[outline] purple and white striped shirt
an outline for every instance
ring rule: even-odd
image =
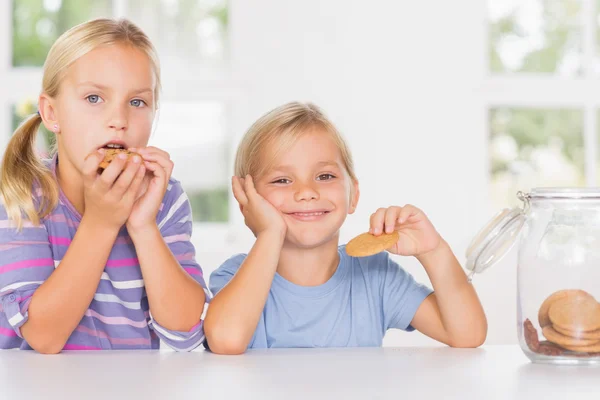
[[[124,226],[112,249],[93,300],[81,321],[64,346],[64,350],[149,349],[159,349],[160,339],[176,350],[187,351],[197,347],[204,339],[202,320],[189,332],[170,331],[152,319],[136,250]],[[77,230],[81,217],[61,191],[58,206],[36,226],[24,220],[23,229],[18,233],[13,222],[8,220],[5,208],[0,203],[0,349],[16,348],[32,349],[22,337],[19,329],[28,319],[28,308],[35,290],[58,268]],[[166,243],[183,268],[204,287],[207,302],[210,298],[201,269],[195,259],[195,250],[190,240],[192,229],[192,217],[190,203],[179,182],[171,178],[157,217],[157,224]],[[57,160],[56,156],[46,164],[55,172]],[[33,198],[39,202],[39,193]]]

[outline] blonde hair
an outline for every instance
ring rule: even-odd
[[[40,114],[36,113],[28,117],[15,131],[5,151],[0,172],[0,195],[9,218],[16,222],[18,229],[22,227],[22,220],[25,214],[32,223],[36,225],[55,208],[58,202],[59,191],[58,184],[50,170],[42,163],[34,149],[37,131],[42,121]],[[42,92],[54,99],[59,94],[60,86],[70,66],[80,58],[98,47],[119,44],[125,44],[142,51],[146,54],[154,70],[156,82],[154,97],[156,107],[160,90],[160,66],[156,50],[144,32],[129,20],[97,19],[76,26],[61,35],[50,49],[43,68]],[[34,203],[34,185],[41,190],[40,202],[36,207]]]
[[[315,128],[319,128],[330,134],[340,151],[344,166],[351,180],[357,182],[352,155],[348,146],[341,134],[333,124],[324,114],[320,108],[312,103],[291,102],[274,109],[261,117],[251,126],[242,139],[238,147],[234,168],[235,175],[239,177],[251,176],[257,179],[267,172],[277,158],[288,149],[304,134]],[[264,150],[271,144],[276,145],[269,155],[269,160],[264,162]]]

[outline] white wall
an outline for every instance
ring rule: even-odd
[[[341,233],[344,241],[368,229],[369,215],[379,207],[411,203],[423,208],[463,263],[465,250],[471,238],[494,212],[488,205],[487,190],[488,171],[486,114],[480,90],[485,74],[486,60],[485,1],[469,0],[460,3],[433,1],[408,2],[343,0],[314,0],[292,1],[268,0],[232,0],[231,5],[233,76],[242,94],[233,106],[233,129],[238,138],[253,121],[271,108],[291,100],[310,100],[323,107],[347,138],[354,153],[362,192],[358,212],[349,218]],[[514,258],[475,278],[475,284],[488,315],[490,329],[487,344],[516,343],[516,284]],[[386,337],[386,345],[424,345],[433,343],[422,335],[393,332]],[[232,251],[247,251],[252,239],[243,228],[242,221],[236,213],[240,233],[233,236]],[[228,254],[201,251],[199,258],[209,274]],[[401,259],[402,264],[421,281],[428,281],[423,269],[415,259]],[[199,250],[207,247],[196,238]]]

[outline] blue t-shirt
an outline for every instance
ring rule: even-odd
[[[331,278],[322,285],[309,287],[293,284],[276,273],[262,314],[248,348],[330,347],[381,346],[383,337],[388,329],[394,328],[412,331],[410,324],[419,306],[433,290],[416,282],[412,276],[403,269],[384,252],[372,256],[359,258],[348,256],[345,251],[345,246],[340,246],[338,250],[340,257],[338,268]],[[235,274],[247,255],[240,254],[230,258],[211,274],[209,286],[214,294],[218,293]]]

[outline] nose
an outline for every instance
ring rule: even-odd
[[[294,196],[295,201],[304,201],[319,200],[320,196],[318,190],[315,189],[311,184],[307,184],[297,183],[297,187]]]
[[[119,105],[111,109],[109,118],[108,125],[111,130],[118,131],[126,131],[128,124],[128,113],[127,108]]]

